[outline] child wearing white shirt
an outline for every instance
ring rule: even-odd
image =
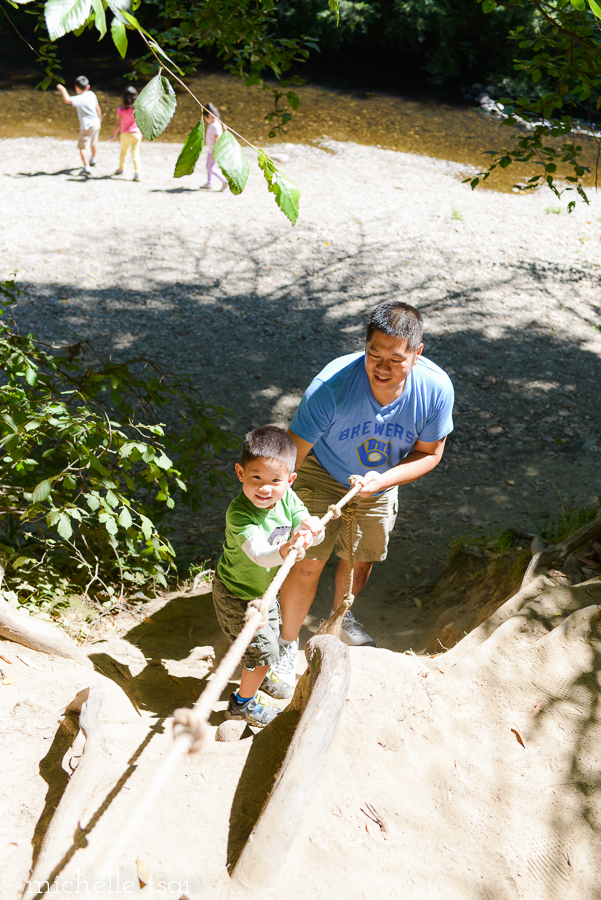
[[[63,85],[58,84],[57,89],[61,95],[64,102],[74,107],[78,116],[80,129],[78,142],[78,146],[83,164],[81,174],[88,178],[91,174],[90,166],[96,166],[96,151],[101,124],[102,116],[96,95],[91,91],[88,79],[84,76],[79,76],[75,81],[75,96],[70,96]],[[91,145],[91,157],[87,156]]]

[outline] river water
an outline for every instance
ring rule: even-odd
[[[271,107],[271,93],[258,87],[247,88],[238,80],[225,74],[202,74],[189,81],[190,87],[203,102],[212,102],[220,109],[226,122],[251,141],[265,147],[282,141],[318,143],[325,138],[354,142],[455,161],[466,165],[466,176],[472,172],[471,166],[484,167],[488,159],[486,150],[499,150],[513,145],[515,131],[488,117],[478,109],[441,103],[433,100],[415,100],[376,92],[338,91],[309,85],[296,89],[301,99],[301,107],[287,127],[287,133],[270,140],[264,118]],[[0,90],[0,137],[47,136],[75,139],[78,125],[73,110],[62,102],[56,91],[41,92],[19,85],[10,90]],[[178,95],[178,109],[171,124],[159,140],[181,143],[198,119],[198,108],[191,97],[183,91]],[[522,179],[541,170],[516,164],[505,170],[497,169],[485,185],[490,188],[507,191]],[[117,94],[103,91],[99,85],[93,84],[106,119],[102,135],[106,139],[112,130],[114,111],[121,100]],[[593,169],[587,183],[593,183],[598,147],[592,139],[578,138],[585,148],[586,162]]]

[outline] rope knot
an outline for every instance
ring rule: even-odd
[[[179,708],[174,711],[173,716],[173,733],[175,738],[187,733],[190,734],[192,741],[189,751],[191,753],[200,751],[206,739],[208,732],[208,728],[207,723],[203,717],[198,715],[193,708]]]
[[[328,513],[331,513],[331,519],[339,519],[342,515],[342,510],[337,504],[333,504],[328,507]]]
[[[264,598],[257,598],[248,602],[245,617],[247,622],[255,612],[259,613],[261,617],[256,626],[257,630],[269,622],[269,611],[270,601]]]

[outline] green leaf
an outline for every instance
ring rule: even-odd
[[[162,56],[169,63],[172,68],[175,68],[178,73],[182,76],[186,75],[158,44],[153,40],[149,41],[149,45],[154,51]]]
[[[157,466],[164,470],[168,470],[172,466],[172,462],[170,458],[164,453],[160,457],[155,460]]]
[[[540,81],[542,77],[542,72],[538,69],[534,69],[532,72],[532,83],[536,83]]]
[[[152,537],[153,525],[150,519],[149,519],[143,515],[140,515],[141,521],[141,528],[145,538],[148,540]]]
[[[497,5],[495,0],[485,0],[482,4],[482,9],[485,14],[489,13],[495,9]]]
[[[119,502],[112,490],[108,490],[106,496],[106,500],[110,507],[114,509],[119,505]]]
[[[224,131],[214,146],[212,155],[226,176],[231,192],[239,195],[243,190],[247,182],[249,171],[249,163],[241,147],[229,131]]]
[[[117,523],[115,519],[110,517],[105,520],[105,528],[107,532],[111,535],[116,535],[118,532],[118,527]]]
[[[123,528],[128,529],[132,526],[133,522],[131,515],[127,507],[123,507],[120,514],[118,518],[118,522]]]
[[[30,562],[30,558],[23,556],[18,556],[15,560],[11,560],[11,565],[13,569],[17,569],[26,563]]]
[[[574,8],[580,11],[585,11],[586,7],[586,5],[585,0],[571,0],[571,3]]]
[[[273,163],[261,149],[259,153],[258,163],[263,172],[268,184],[270,192],[274,193],[277,204],[294,226],[298,218],[300,197],[300,190],[275,167]]]
[[[124,58],[127,52],[128,42],[125,25],[115,16],[112,21],[111,26],[111,33],[112,39],[121,57]]]
[[[69,517],[66,513],[61,513],[58,522],[57,526],[57,530],[60,536],[67,540],[72,537],[72,529]]]
[[[99,33],[99,41],[105,36],[107,29],[105,12],[102,0],[92,0],[92,6],[95,18],[95,25]]]
[[[336,23],[338,27],[339,21],[339,0],[329,0],[329,6],[330,10],[334,12],[336,17]]]
[[[163,133],[174,115],[177,103],[175,94],[169,81],[163,75],[157,75],[149,82],[139,95],[134,104],[134,117],[144,136],[149,140],[153,140]]]
[[[290,107],[295,111],[299,110],[300,104],[300,99],[298,95],[293,91],[288,91],[287,96],[287,100]]]
[[[601,6],[594,0],[588,0],[590,8],[595,16],[599,19],[601,19]]]
[[[93,0],[47,0],[44,10],[45,20],[50,40],[55,40],[72,31],[84,26],[90,15]]]
[[[38,484],[34,489],[32,496],[32,503],[40,503],[47,499],[51,491],[51,482],[48,478]]]
[[[27,368],[25,372],[25,379],[27,383],[31,386],[35,386],[37,382],[38,378],[37,373],[33,368]]]
[[[98,509],[100,505],[100,501],[99,497],[95,494],[87,493],[85,496],[87,503],[91,511],[94,511]]]
[[[177,178],[187,175],[191,175],[194,171],[197,162],[203,147],[205,130],[202,118],[194,127],[187,137],[184,145],[175,166],[174,177]]]

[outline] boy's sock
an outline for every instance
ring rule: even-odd
[[[242,705],[248,704],[247,703],[256,695],[252,695],[251,697],[244,697],[240,696],[239,692],[237,690],[234,694],[235,701]]]
[[[92,157],[90,160],[90,166],[95,166],[97,162],[96,157]]]

